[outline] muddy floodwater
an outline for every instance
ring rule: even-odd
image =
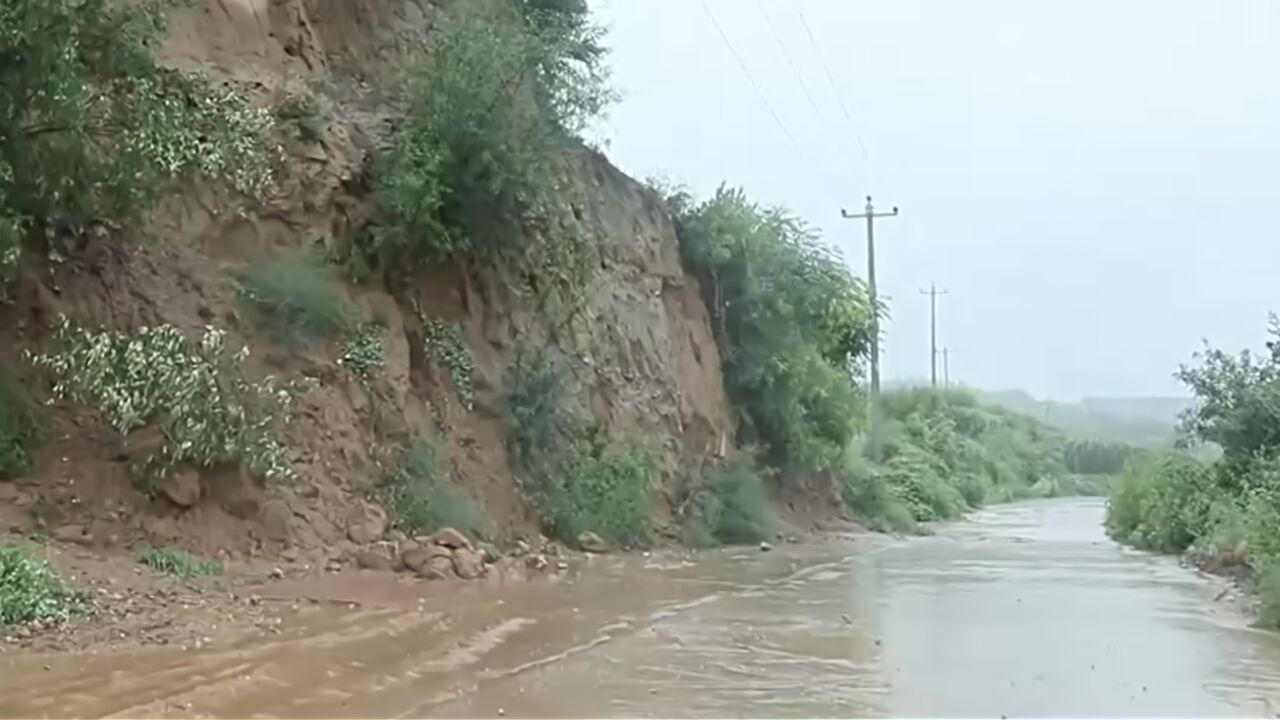
[[[334,609],[312,613],[274,634],[203,648],[0,659],[0,708],[6,716],[126,715],[209,716],[559,717],[1086,716],[1276,717],[1280,709],[1280,638],[1251,629],[1232,603],[1220,599],[1224,583],[1182,568],[1174,561],[1124,549],[1104,537],[1102,501],[1072,500],[1011,505],[983,511],[928,538],[900,539],[864,535],[848,542],[649,557],[599,558],[556,579],[504,589],[469,588],[423,602],[358,610]]]

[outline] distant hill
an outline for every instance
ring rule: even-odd
[[[983,400],[1038,418],[1075,438],[1120,441],[1142,446],[1169,446],[1175,438],[1178,414],[1192,403],[1190,399],[1167,397],[1089,398],[1073,403],[1040,400],[1023,391],[976,391]]]

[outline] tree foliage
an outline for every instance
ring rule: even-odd
[[[1161,552],[1189,552],[1201,562],[1216,568],[1243,560],[1265,580],[1258,586],[1264,595],[1264,622],[1280,623],[1280,583],[1274,582],[1280,569],[1280,323],[1272,317],[1264,353],[1245,351],[1234,354],[1210,347],[1195,356],[1194,363],[1182,366],[1175,375],[1194,393],[1195,403],[1182,415],[1183,446],[1211,444],[1221,448],[1221,458],[1206,464],[1181,456],[1162,456],[1134,463],[1113,490],[1109,505],[1108,528],[1117,539]]]
[[[261,193],[271,181],[270,115],[251,108],[232,90],[211,87],[198,76],[159,67],[151,53],[164,28],[170,0],[7,0],[0,9],[0,268],[15,261],[23,238],[44,233],[75,232],[93,222],[122,222],[133,218],[176,181],[202,177],[226,182],[239,192]]]
[[[856,381],[869,350],[872,312],[865,286],[810,228],[784,210],[763,208],[749,201],[743,191],[721,188],[710,200],[694,205],[685,197],[675,197],[671,205],[680,212],[679,233],[683,256],[703,281],[724,363],[727,392],[742,414],[743,442],[762,445],[774,466],[808,470],[824,469],[835,461],[861,425],[864,404]]]
[[[378,192],[388,220],[376,235],[376,250],[401,258],[431,261],[445,260],[500,246],[505,233],[494,229],[493,217],[517,217],[545,206],[544,196],[556,186],[558,151],[572,141],[589,120],[600,114],[613,98],[604,64],[603,30],[591,22],[585,3],[572,0],[516,0],[511,3],[451,3],[432,32],[424,60],[410,69],[405,82],[406,117],[382,163]]]

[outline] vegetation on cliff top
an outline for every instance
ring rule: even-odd
[[[561,151],[571,144],[588,121],[600,114],[612,99],[604,61],[603,31],[591,21],[586,3],[579,0],[521,0],[511,3],[449,3],[432,33],[424,60],[408,70],[404,89],[407,114],[381,164],[378,191],[387,221],[374,235],[373,254],[414,261],[443,261],[498,249],[511,233],[494,231],[494,218],[519,218],[546,210],[559,185],[556,166]]]
[[[201,178],[219,181],[243,193],[260,194],[271,181],[274,155],[269,136],[273,121],[268,113],[250,107],[234,89],[214,88],[197,76],[160,67],[153,56],[171,1],[124,2],[117,0],[12,0],[0,8],[0,190],[0,271],[11,270],[23,245],[76,236],[94,223],[117,224],[132,220],[178,181]]]

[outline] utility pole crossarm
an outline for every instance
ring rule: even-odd
[[[867,195],[864,213],[853,214],[844,209],[840,210],[844,219],[865,219],[867,227],[867,260],[868,264],[867,285],[871,311],[870,404],[870,429],[868,446],[869,456],[873,462],[879,462],[882,458],[882,409],[881,404],[879,351],[880,333],[876,276],[874,231],[874,221],[878,218],[897,217],[899,213],[898,207],[893,207],[891,212],[876,213],[871,197]]]

